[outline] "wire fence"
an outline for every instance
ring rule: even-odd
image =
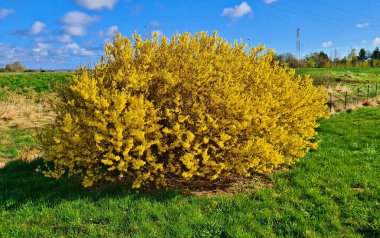
[[[368,84],[367,86],[363,87],[348,88],[348,87],[327,88],[328,94],[329,94],[328,103],[329,110],[331,113],[341,111],[350,108],[363,105],[366,106],[374,105],[378,102],[380,94],[380,86],[379,82],[374,84]]]

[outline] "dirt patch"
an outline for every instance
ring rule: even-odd
[[[19,153],[19,155],[20,155],[18,159],[19,159],[26,162],[30,162],[35,160],[41,157],[41,151],[40,151],[36,149],[23,148]]]
[[[6,163],[5,162],[0,162],[0,168],[6,167],[5,166]]]
[[[365,189],[361,187],[356,187],[358,188],[353,188],[354,191],[359,192],[364,192],[365,190]]]
[[[55,116],[54,112],[51,110],[51,106],[46,103],[36,103],[33,97],[28,98],[27,96],[15,93],[10,93],[9,97],[0,101],[0,128],[8,128],[29,129],[38,128],[49,122],[53,120]],[[53,95],[50,95],[46,97],[53,97]]]

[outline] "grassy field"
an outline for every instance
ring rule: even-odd
[[[67,73],[0,73],[0,165],[16,158],[27,157],[32,158],[37,156],[36,143],[32,136],[40,126],[51,120],[53,116],[50,111],[49,106],[49,102],[53,100],[54,96],[53,92],[57,86],[62,84],[66,80],[73,76]]]
[[[54,92],[55,87],[63,83],[68,79],[72,77],[72,74],[66,73],[0,73],[0,100],[9,98],[9,92],[13,92],[15,93],[22,94],[30,98],[32,97],[37,100],[43,97],[46,93],[50,93]]]
[[[340,68],[334,69],[315,68],[311,69],[297,69],[295,73],[303,75],[309,75],[313,78],[316,85],[322,85],[326,87],[328,91],[332,96],[332,105],[334,110],[338,111],[342,110],[350,105],[354,107],[358,106],[355,104],[373,104],[377,99],[367,100],[380,95],[380,68]]]
[[[160,191],[153,193],[136,192],[127,190],[123,187],[109,186],[102,189],[83,189],[76,179],[65,179],[58,181],[45,178],[35,171],[40,161],[29,163],[14,161],[0,171],[0,237],[196,237],[274,237],[278,236],[297,237],[380,237],[380,107],[360,109],[349,113],[345,112],[321,122],[318,138],[321,142],[319,149],[310,153],[294,168],[269,176],[273,186],[251,193],[237,194],[233,196],[186,196],[174,191]]]
[[[380,68],[336,68],[332,69],[326,68],[309,68],[305,69],[296,69],[297,74],[304,74],[311,75],[312,77],[317,83],[325,85],[331,83],[337,83],[341,82],[355,84],[361,84],[376,83],[376,82],[380,83]]]
[[[101,188],[83,189],[78,179],[51,180],[35,171],[42,161],[33,159],[39,156],[36,142],[32,136],[40,126],[55,118],[49,106],[54,97],[54,88],[72,76],[66,74],[34,73],[32,74],[0,74],[0,138],[0,237],[178,237],[321,237],[380,237],[380,123],[380,107],[364,108],[339,114],[321,122],[318,139],[322,142],[319,149],[310,153],[294,168],[282,171],[264,178],[265,183],[248,185],[253,189],[234,195],[196,196],[184,195],[177,191],[159,191],[152,193],[131,191],[123,187],[107,185]],[[349,71],[357,81],[368,83],[366,77],[356,76],[365,73],[370,75],[380,73],[380,69],[350,70],[336,69],[329,74],[345,74]],[[310,69],[297,72],[311,75],[318,81],[327,70]],[[33,161],[30,163],[14,160],[18,158]],[[263,184],[264,188],[258,190]]]

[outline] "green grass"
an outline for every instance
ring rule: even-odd
[[[17,161],[12,162],[0,171],[0,237],[277,237],[380,237],[380,107],[358,109],[350,113],[343,113],[321,122],[319,138],[321,142],[319,149],[309,154],[290,170],[270,176],[275,186],[263,189],[254,194],[239,194],[232,196],[219,196],[205,197],[185,196],[173,191],[159,191],[155,193],[140,193],[116,186],[110,186],[103,189],[83,189],[76,179],[63,179],[58,181],[46,178],[34,171],[41,161],[28,164]]]
[[[61,84],[67,80],[67,79],[72,77],[72,74],[66,73],[0,73],[0,89],[6,87],[8,91],[16,92],[24,94],[35,93],[41,94],[42,93],[49,93],[53,92],[56,86]],[[6,92],[0,90],[0,99],[8,95]]]
[[[32,130],[20,130],[15,128],[11,128],[3,129],[0,128],[0,162],[6,162],[14,159],[20,156],[20,151],[27,148],[34,148],[36,145],[36,141],[32,135],[34,131]]]
[[[337,84],[343,84],[348,85],[352,87],[361,87],[369,85],[367,84],[374,85],[380,82],[380,68],[332,68],[334,69],[328,68],[308,68],[304,69],[297,69],[295,74],[307,75],[311,75],[317,85],[333,86]]]

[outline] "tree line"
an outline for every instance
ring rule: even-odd
[[[292,68],[359,68],[380,67],[380,51],[379,46],[372,51],[366,50],[364,48],[360,49],[359,54],[355,48],[352,49],[350,53],[342,58],[336,57],[329,57],[324,51],[310,53],[303,59],[297,59],[294,55],[290,53],[280,54],[275,56],[275,59],[279,61],[282,64],[288,66]]]
[[[15,62],[10,64],[6,64],[4,67],[0,67],[0,72],[26,72],[28,69],[24,66],[18,61]]]

